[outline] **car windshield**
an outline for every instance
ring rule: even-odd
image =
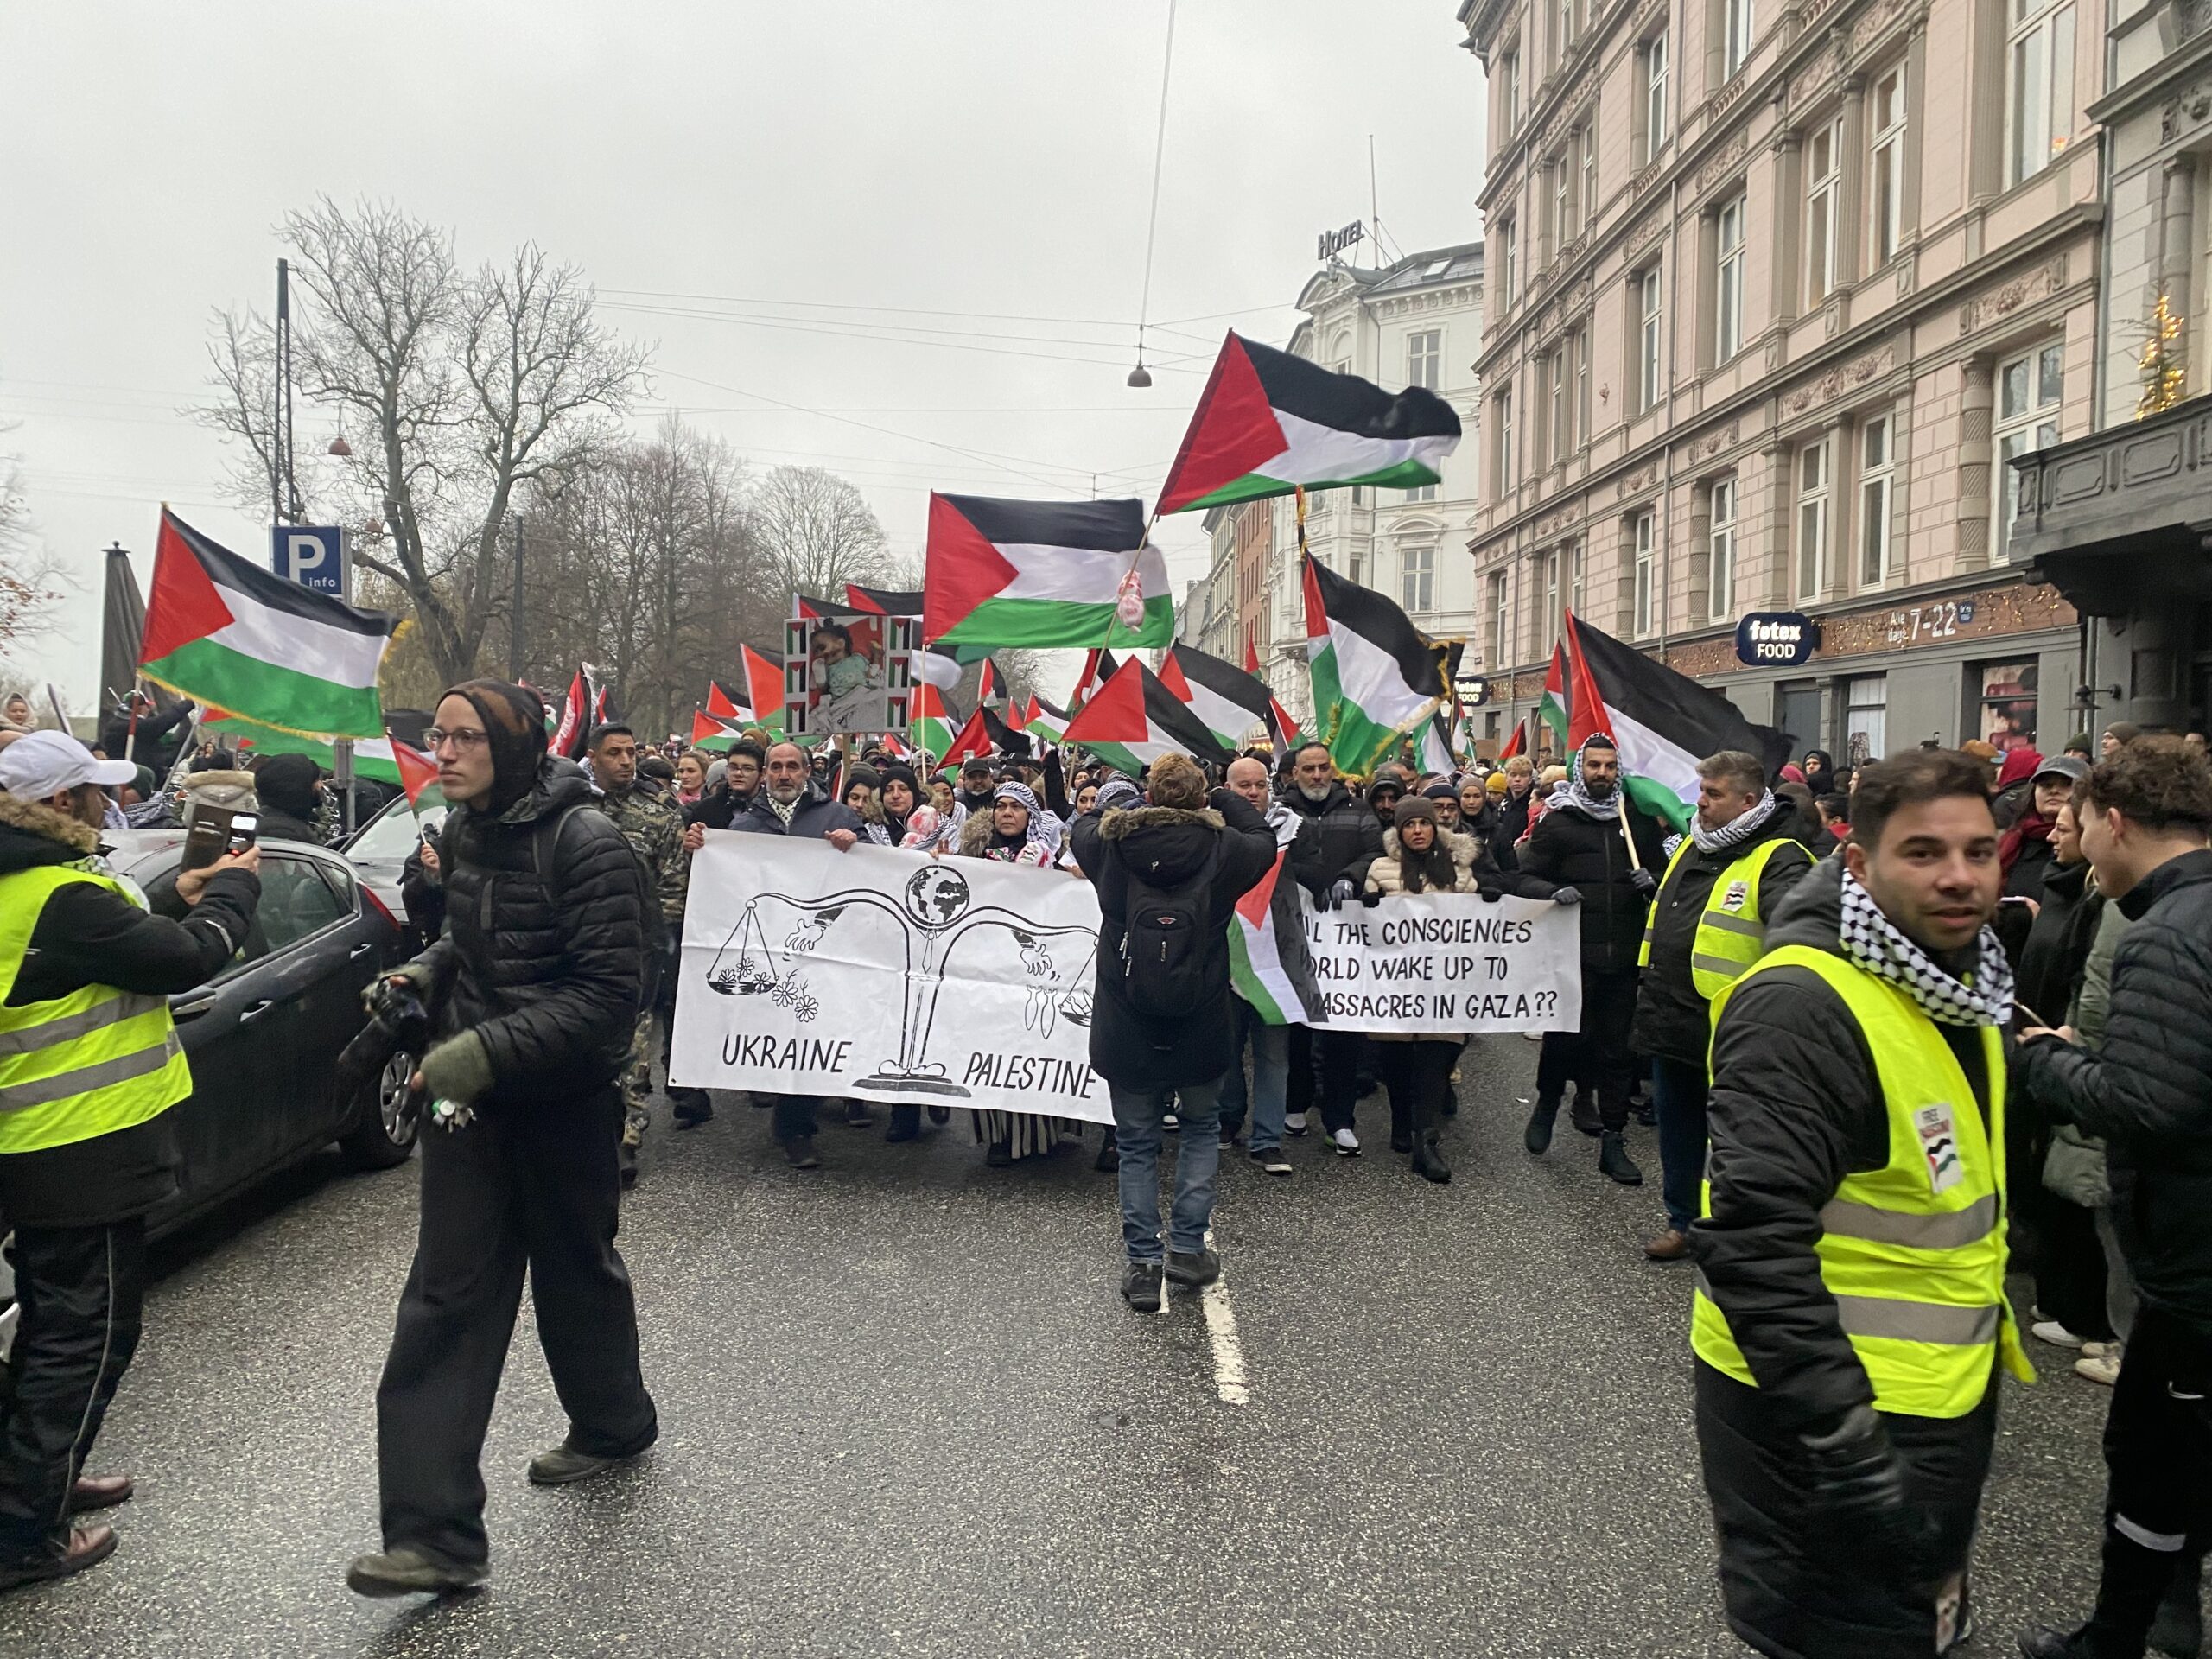
[[[435,828],[442,820],[444,808],[433,808],[417,819],[403,797],[393,799],[378,817],[370,822],[344,849],[353,860],[402,862],[410,855],[423,828]]]

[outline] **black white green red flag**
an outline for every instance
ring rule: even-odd
[[[1236,992],[1268,1025],[1325,1024],[1325,1004],[1313,975],[1296,885],[1287,870],[1287,850],[1281,849],[1270,872],[1236,902],[1229,931],[1232,983]]]
[[[1756,754],[1770,776],[1788,757],[1788,741],[1773,728],[1751,723],[1727,697],[1568,613],[1565,623],[1569,683],[1567,746],[1574,751],[1594,733],[1609,733],[1618,747],[1624,789],[1637,805],[1680,830],[1686,828],[1695,808],[1699,787],[1697,766],[1702,759],[1726,749]]]
[[[1440,466],[1459,441],[1462,429],[1458,413],[1434,392],[1414,386],[1394,395],[1358,377],[1337,372],[1230,333],[1225,341],[1161,493],[1160,513],[1200,510],[1237,501],[1355,485],[1414,488],[1441,482]]]
[[[1224,764],[1230,753],[1190,709],[1178,700],[1140,658],[1129,658],[1099,688],[1069,721],[1064,734],[1066,743],[1085,747],[1133,778],[1166,754],[1179,753],[1217,764]]]
[[[1340,577],[1309,554],[1303,561],[1308,653],[1317,738],[1328,745],[1340,772],[1363,779],[1390,747],[1430,718],[1446,699],[1447,647],[1416,628],[1402,609],[1383,596]]]
[[[931,493],[926,542],[924,632],[931,641],[945,645],[1043,648],[1166,646],[1173,642],[1173,607],[1164,555],[1147,542],[1143,503],[1133,500],[1044,502]]]
[[[1269,712],[1268,717],[1270,740],[1278,754],[1297,744],[1300,737],[1299,724],[1269,689],[1268,696]],[[1265,684],[1255,645],[1248,639],[1245,648],[1244,671]]]
[[[1173,695],[1187,705],[1224,747],[1233,749],[1242,747],[1250,728],[1268,723],[1270,699],[1265,684],[1232,664],[1189,645],[1178,643],[1163,660],[1159,677]]]

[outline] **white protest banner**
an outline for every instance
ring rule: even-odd
[[[1090,1069],[1088,1049],[1099,912],[1090,885],[1064,874],[862,845],[842,854],[819,841],[710,831],[693,860],[680,964],[671,1080],[680,1085],[865,1098],[889,1103],[1015,1110],[1111,1122],[1107,1088]]]
[[[1475,894],[1427,893],[1385,897],[1370,908],[1355,904],[1328,912],[1304,910],[1313,971],[1331,1029],[1450,1034],[1535,1030],[1577,1030],[1581,1018],[1579,916],[1573,907],[1511,897],[1488,902]]]

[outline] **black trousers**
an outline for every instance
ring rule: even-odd
[[[1545,1033],[1542,1042],[1537,1085],[1540,1098],[1557,1102],[1570,1080],[1586,1096],[1594,1093],[1605,1130],[1617,1134],[1625,1128],[1637,1063],[1629,1046],[1638,988],[1637,969],[1605,969],[1585,966],[1582,970],[1582,1011],[1579,1031]]]
[[[632,1287],[614,1244],[620,1202],[616,1154],[623,1109],[619,1090],[610,1084],[585,1096],[484,1111],[458,1131],[423,1130],[419,1240],[377,1398],[382,1523],[385,1548],[412,1547],[448,1563],[477,1564],[487,1559],[480,1453],[528,1272],[543,1351],[570,1427],[567,1444],[588,1453],[620,1457],[645,1449],[658,1433],[654,1405],[642,1382]]]
[[[1458,1038],[1439,1037],[1410,1041],[1376,1040],[1372,1044],[1376,1071],[1389,1094],[1393,1139],[1408,1135],[1419,1139],[1439,1131],[1451,1072],[1461,1056],[1462,1046]]]
[[[1305,1114],[1313,1109],[1316,1090],[1313,1032],[1309,1027],[1294,1024],[1285,1028],[1288,1037],[1286,1111],[1289,1114]]]
[[[28,1554],[46,1538],[68,1532],[67,1501],[139,1339],[144,1283],[145,1223],[141,1217],[100,1226],[16,1229],[10,1252],[20,1319],[8,1363],[6,1395],[0,1402],[0,1560]]]
[[[2161,1600],[2178,1586],[2191,1595],[2208,1546],[2212,1544],[2212,1337],[2147,1303],[2135,1317],[2110,1409],[2102,1446],[2109,1475],[2101,1583],[2093,1625],[2119,1651],[2135,1646],[2148,1630]]]
[[[1358,1096],[1358,1074],[1367,1040],[1363,1033],[1323,1028],[1313,1033],[1313,1049],[1319,1072],[1319,1103],[1325,1131],[1331,1134],[1353,1125]]]

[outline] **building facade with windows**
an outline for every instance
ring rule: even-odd
[[[2013,499],[2005,459],[2088,429],[2095,394],[2101,201],[2093,118],[2102,0],[1465,0],[1459,15],[1491,77],[1491,157],[1480,203],[1494,257],[1475,366],[1483,397],[1482,495],[1470,544],[1482,622],[1472,644],[1494,690],[1478,724],[1498,735],[1531,706],[1566,609],[1729,692],[1749,716],[1843,757],[1978,736],[2056,749],[2074,727],[2079,638],[2074,610],[2054,588],[2026,582],[2007,556]],[[1734,654],[1736,623],[1759,612],[1804,612],[1821,626],[1820,652],[1800,669],[1746,668]]]
[[[2110,205],[2098,430],[2051,447],[2026,450],[2014,464],[2020,510],[2010,551],[2031,577],[2050,580],[2094,622],[2086,634],[2084,677],[2096,721],[2123,718],[2152,728],[2204,731],[2212,717],[2212,516],[2206,505],[2212,446],[2212,359],[2202,323],[2212,289],[2212,12],[2185,0],[2114,0],[2106,35],[2111,82],[2088,112],[2101,125]]]
[[[1395,390],[1418,385],[1436,392],[1459,412],[1463,441],[1444,466],[1442,484],[1414,490],[1357,488],[1316,493],[1308,498],[1306,544],[1327,567],[1397,601],[1421,629],[1440,639],[1471,637],[1476,623],[1476,587],[1463,551],[1474,524],[1478,488],[1478,384],[1471,366],[1482,338],[1483,243],[1475,242],[1414,253],[1377,269],[1355,268],[1334,259],[1307,283],[1296,304],[1306,315],[1287,346],[1294,355]],[[1302,721],[1310,715],[1311,692],[1305,656],[1306,626],[1294,502],[1280,498],[1260,504],[1246,530],[1250,635],[1274,695]]]

